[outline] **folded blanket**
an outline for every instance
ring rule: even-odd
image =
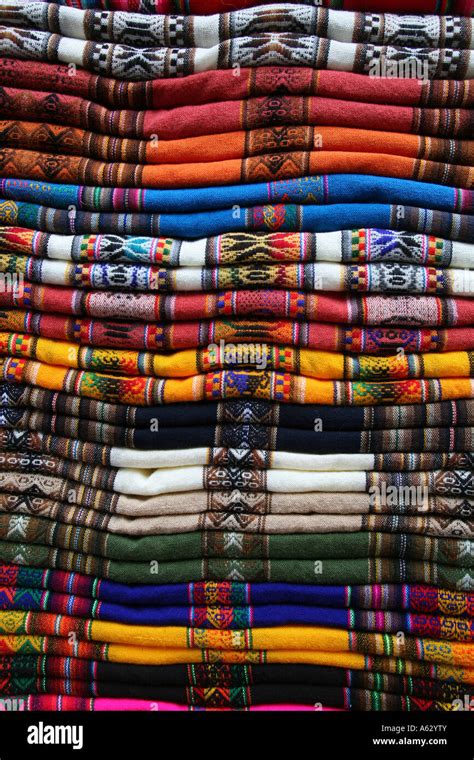
[[[424,79],[421,87],[419,80],[411,78],[382,78],[338,71],[316,70],[310,67],[263,66],[252,69],[241,67],[237,77],[234,71],[222,70],[193,74],[183,78],[150,80],[138,82],[126,82],[97,75],[79,68],[72,77],[67,64],[52,64],[45,61],[25,61],[4,57],[0,71],[0,86],[55,93],[60,97],[64,95],[76,96],[113,108],[174,108],[191,104],[198,105],[211,102],[243,99],[268,95],[292,95],[329,97],[373,103],[444,108],[470,108],[474,103],[474,86],[471,80],[444,81]],[[56,122],[61,114],[52,112],[52,117]],[[137,137],[130,132],[129,137]],[[24,114],[17,117],[23,120]]]
[[[169,236],[197,239],[229,232],[255,231],[266,232],[326,232],[363,227],[387,228],[427,234],[472,243],[474,239],[474,216],[432,210],[429,214],[421,208],[382,204],[333,204],[326,206],[300,206],[289,204],[270,205],[241,209],[218,210],[191,214],[118,214],[60,210],[33,204],[6,200],[0,202],[0,225],[5,226],[22,226],[35,230],[65,234],[102,233],[125,235]]]
[[[56,366],[111,372],[123,375],[138,375],[171,378],[188,378],[201,373],[233,367],[265,369],[291,373],[321,380],[350,380],[379,381],[418,378],[468,378],[474,376],[474,352],[464,351],[427,354],[407,354],[403,351],[390,356],[373,356],[361,354],[354,356],[341,352],[320,351],[289,346],[261,343],[211,344],[202,349],[191,349],[170,353],[80,347],[70,342],[32,336],[24,333],[0,332],[0,355],[33,359]]]
[[[322,431],[363,431],[392,429],[457,427],[474,424],[474,401],[470,400],[391,406],[334,408],[330,406],[298,405],[284,405],[256,400],[217,402],[205,402],[198,404],[179,404],[162,407],[138,407],[110,404],[81,398],[75,395],[49,391],[33,386],[0,383],[0,402],[2,410],[31,408],[61,417],[65,416],[78,417],[82,420],[93,420],[105,424],[135,428],[150,428],[152,420],[158,418],[160,427],[169,428],[191,427],[216,424],[249,425],[314,430],[318,419]],[[113,464],[106,452],[95,461]],[[157,466],[151,457],[149,467]],[[437,469],[434,467],[424,467],[418,469]]]
[[[102,134],[139,139],[149,139],[154,135],[154,142],[158,144],[161,139],[167,140],[278,126],[346,127],[451,138],[472,138],[474,115],[463,101],[456,100],[453,108],[428,107],[424,101],[425,86],[414,80],[418,96],[414,105],[399,105],[389,97],[388,104],[360,100],[369,86],[385,100],[385,92],[390,89],[394,80],[364,76],[346,83],[348,90],[353,86],[351,99],[342,99],[346,94],[343,79],[342,90],[337,84],[342,72],[333,72],[332,91],[329,97],[321,95],[299,95],[275,93],[274,97],[248,97],[247,91],[242,99],[228,100],[228,95],[217,102],[176,107],[174,102],[169,103],[169,108],[160,107],[143,110],[116,109],[115,100],[113,110],[76,95],[42,91],[18,89],[13,71],[13,81],[2,90],[2,118],[12,120],[23,120],[26,113],[34,114],[34,119],[42,122],[86,129]],[[455,92],[460,98],[466,94],[466,83],[452,82],[438,82],[438,89],[444,93]],[[305,86],[312,90],[311,81],[331,72],[317,72],[309,68],[303,71],[311,74],[313,80],[304,77]],[[410,80],[403,79],[403,89],[409,87]],[[427,98],[434,84],[427,83]],[[359,80],[365,80],[366,84],[359,88]],[[37,76],[36,88],[43,81]],[[264,68],[256,70],[265,72],[274,70]],[[125,83],[118,82],[116,90]]]
[[[110,643],[112,650],[116,644],[127,647],[157,650],[164,649],[176,649],[259,650],[264,643],[266,651],[286,649],[299,651],[350,652],[380,655],[395,654],[402,658],[417,661],[443,662],[447,664],[472,666],[474,659],[473,647],[463,642],[446,642],[427,637],[383,635],[378,633],[361,633],[317,626],[290,626],[244,629],[230,631],[171,626],[137,626],[38,612],[29,613],[0,611],[0,631],[3,636],[51,636],[68,637],[72,631],[80,641]]]
[[[430,453],[342,454],[308,454],[245,448],[203,447],[143,451],[92,444],[71,439],[30,432],[25,434],[20,431],[2,431],[2,448],[9,453],[0,453],[0,467],[2,471],[48,474],[76,480],[85,485],[107,490],[112,488],[120,468],[141,470],[145,482],[151,478],[159,481],[159,471],[168,468],[202,466],[213,468],[226,468],[224,479],[233,471],[238,480],[238,471],[246,472],[240,477],[249,479],[249,490],[256,490],[257,482],[266,489],[265,471],[270,469],[303,472],[397,472],[400,479],[402,472],[422,472],[415,477],[430,478],[426,473],[439,470],[435,486],[428,486],[428,493],[467,497],[471,496],[469,479],[461,475],[472,467],[473,452]],[[182,474],[196,472],[196,469],[182,470]],[[242,490],[236,481],[234,485],[237,492]],[[168,509],[172,513],[184,510]],[[97,465],[97,461],[107,466]]]
[[[474,26],[469,18],[417,15],[406,18],[393,14],[379,14],[375,17],[370,14],[345,12],[280,2],[266,7],[257,2],[254,8],[205,17],[181,16],[152,16],[144,21],[142,14],[124,11],[108,12],[92,10],[80,11],[53,3],[35,2],[7,2],[3,3],[0,15],[0,23],[10,26],[54,32],[77,39],[103,41],[130,44],[136,47],[193,47],[210,48],[225,40],[269,32],[295,33],[302,36],[318,35],[343,42],[364,42],[380,45],[391,45],[418,48],[422,43],[424,47],[450,47],[454,49],[474,48]]]
[[[472,683],[474,669],[467,667],[459,667],[449,663],[441,664],[418,660],[411,660],[396,656],[364,655],[353,652],[327,652],[316,650],[304,650],[298,654],[297,650],[244,650],[174,649],[168,650],[147,648],[144,652],[141,647],[111,645],[107,646],[96,642],[78,641],[73,645],[74,657],[71,657],[71,645],[67,639],[52,636],[44,637],[31,636],[2,636],[0,640],[1,656],[22,656],[21,647],[25,646],[31,653],[42,654],[41,646],[48,657],[69,658],[73,664],[81,659],[91,666],[95,662],[111,662],[120,667],[133,665],[137,667],[144,665],[149,668],[184,665],[193,669],[212,662],[214,668],[233,669],[237,666],[279,664],[293,667],[297,665],[331,668],[336,667],[354,670],[371,670],[375,673],[386,672],[392,674],[430,678],[436,673],[441,673],[443,678],[467,684]]]
[[[442,14],[457,13],[467,16],[472,15],[472,0],[444,0],[440,2],[432,0],[419,0],[409,3],[405,0],[341,0],[323,0],[322,5],[330,8],[334,7],[349,10],[380,11],[385,9],[390,12],[396,9],[400,12],[411,13],[415,10],[420,13],[427,13],[434,12]],[[265,4],[271,0],[216,0],[137,0],[133,7],[140,13],[152,14],[159,13],[164,14],[181,12],[201,14],[206,15],[212,13],[256,6]],[[98,8],[104,8],[114,10],[123,10],[128,8],[128,0],[75,0],[75,7]],[[299,5],[312,4],[312,0],[294,0]],[[58,4],[63,5],[67,4],[67,0],[58,0]]]
[[[129,536],[109,533],[80,526],[71,526],[41,517],[0,514],[0,540],[8,542],[23,541],[25,549],[30,546],[46,550],[50,547],[89,553],[101,561],[108,559],[128,563],[140,558],[137,566],[148,564],[150,573],[154,564],[213,560],[237,560],[262,562],[281,561],[289,563],[294,558],[303,563],[313,563],[313,573],[318,576],[319,564],[334,563],[339,559],[348,562],[363,560],[398,558],[439,563],[472,572],[474,565],[474,542],[469,539],[440,538],[406,533],[383,533],[372,531],[347,533],[279,534],[238,533],[214,530],[187,533]]]
[[[87,468],[64,466],[62,479],[52,476],[62,469],[52,469],[52,474],[46,476],[25,468],[30,459],[25,453],[23,469],[1,471],[1,510],[10,513],[39,515],[44,510],[59,510],[72,506],[87,510],[87,520],[100,522],[105,519],[100,513],[116,514],[136,519],[174,515],[209,514],[209,520],[218,526],[220,520],[241,520],[244,525],[268,515],[349,515],[380,514],[393,516],[393,525],[397,520],[396,515],[421,516],[441,514],[445,524],[459,522],[459,536],[465,529],[464,522],[473,516],[472,479],[470,472],[454,471],[439,473],[419,473],[414,477],[399,473],[397,478],[366,473],[367,485],[362,487],[364,472],[349,471],[342,474],[357,484],[357,491],[337,490],[342,472],[317,479],[311,471],[300,472],[298,480],[301,485],[304,473],[314,484],[314,490],[284,491],[270,491],[264,474],[241,469],[222,473],[229,479],[219,484],[208,484],[208,490],[180,491],[154,493],[147,496],[112,491],[118,472],[96,467],[91,474]],[[273,470],[273,488],[282,488],[283,471]],[[248,488],[252,476],[259,491]],[[16,465],[8,455],[4,467]],[[45,467],[50,463],[43,457],[36,457]],[[88,486],[77,480],[82,473]],[[183,468],[189,479],[189,468]],[[286,471],[290,480],[294,473]]]
[[[334,686],[301,684],[295,685],[253,685],[229,688],[221,687],[202,688],[194,687],[162,687],[101,683],[44,678],[32,679],[9,677],[3,681],[2,693],[6,703],[8,694],[16,710],[24,709],[23,695],[28,689],[30,704],[45,697],[51,702],[51,694],[60,695],[57,699],[62,700],[64,694],[77,711],[85,703],[87,710],[94,710],[96,705],[102,703],[143,705],[142,709],[162,710],[175,709],[199,711],[217,710],[249,711],[258,708],[268,710],[282,709],[282,699],[296,710],[306,709],[315,711],[326,710],[398,710],[402,711],[425,710],[448,710],[456,697],[445,696],[445,703],[440,699],[427,699],[364,689],[338,687]],[[469,696],[463,694],[457,698],[461,706]],[[110,709],[120,710],[118,706]]]
[[[266,282],[270,287],[311,291],[393,293],[454,295],[472,297],[474,293],[474,269],[450,269],[395,263],[354,264],[346,265],[329,262],[297,264],[250,264],[210,267],[192,267],[170,268],[129,264],[101,263],[77,263],[5,254],[0,254],[0,272],[3,276],[3,290],[14,295],[16,290],[21,296],[24,286],[24,278],[31,282],[87,288],[169,292],[248,288],[254,286],[264,288]],[[224,211],[209,212],[207,223],[212,225],[216,218],[227,215]],[[182,215],[191,233],[193,217],[199,214]],[[298,207],[310,213],[323,209]],[[463,217],[467,222],[474,224],[474,215]],[[340,207],[335,205],[326,207],[334,210]]]
[[[92,158],[4,147],[0,155],[0,170],[6,178],[46,180],[52,177],[66,183],[99,185],[104,187],[135,188],[187,188],[197,186],[232,185],[239,182],[248,183],[276,180],[303,179],[295,191],[305,195],[304,177],[315,174],[337,174],[346,173],[386,177],[449,185],[455,188],[472,188],[474,183],[474,167],[381,153],[319,150],[313,151],[297,151],[280,154],[268,153],[243,159],[233,159],[203,163],[163,164],[158,165],[96,161]],[[415,187],[413,194],[391,193],[387,190],[384,195],[402,199],[406,205],[419,198],[423,206],[423,196],[417,195]],[[439,200],[429,200],[433,197],[427,189],[427,206],[450,210],[454,204],[452,198],[448,199],[449,206]],[[472,209],[472,197],[466,192],[468,210]],[[457,206],[463,196],[458,192],[456,196]],[[373,198],[373,190],[368,186],[367,195]]]
[[[111,191],[101,187],[87,187],[75,184],[40,183],[27,179],[5,179],[0,182],[0,193],[3,197],[19,201],[51,205],[56,208],[95,211],[169,213],[182,213],[240,206],[247,207],[265,203],[278,204],[296,203],[306,205],[362,202],[367,203],[374,202],[418,206],[426,208],[467,213],[474,213],[474,191],[446,187],[442,184],[432,184],[394,178],[348,174],[310,176],[273,182],[258,182],[254,184],[237,184],[224,187],[197,187],[190,189],[146,189],[136,192],[131,188]],[[336,236],[326,234],[325,239],[333,242]],[[474,262],[471,258],[470,264],[474,267]]]
[[[0,331],[28,333],[50,339],[69,340],[90,347],[163,350],[202,347],[235,341],[274,343],[279,343],[326,351],[343,351],[349,353],[384,354],[388,351],[426,352],[474,350],[474,327],[440,329],[426,328],[391,327],[362,328],[328,324],[300,319],[296,322],[297,315],[289,319],[263,319],[259,314],[245,319],[225,318],[209,320],[131,323],[106,319],[84,319],[31,311],[15,310],[4,310],[0,307]],[[227,300],[236,308],[245,308],[247,301],[250,310],[258,311],[258,302],[268,297],[268,312],[277,311],[280,304],[290,312],[293,305],[303,313],[315,298],[310,294],[290,292],[290,301],[286,298],[288,292],[260,291],[233,291]],[[218,295],[211,294],[202,298],[182,293],[175,295],[157,297],[161,301],[171,301],[175,306],[188,304],[195,309],[225,311],[225,305]],[[93,311],[102,294],[95,298],[93,291],[75,301],[76,305]],[[109,292],[105,305],[112,304],[114,294],[119,302],[130,304],[131,296]],[[38,286],[24,282],[26,297],[31,303]],[[72,306],[67,292],[55,304],[57,308]],[[57,288],[46,286],[44,290],[57,292]],[[45,302],[37,304],[46,309]]]
[[[48,679],[73,680],[78,687],[80,682],[94,683],[98,689],[107,684],[107,688],[155,688],[165,686],[186,686],[210,689],[217,686],[232,689],[250,684],[271,686],[304,684],[371,689],[375,691],[434,698],[441,697],[454,699],[471,693],[473,687],[460,681],[461,669],[432,665],[429,675],[406,676],[378,670],[374,672],[330,666],[295,664],[244,664],[204,663],[168,665],[134,665],[125,663],[81,660],[75,657],[66,657],[23,655],[12,656],[0,655],[0,672],[5,680],[12,679],[13,684],[21,676],[35,681],[41,676]],[[412,663],[418,667],[423,663]],[[385,666],[380,662],[379,669]],[[388,661],[392,658],[380,658]]]
[[[19,588],[2,604],[1,599],[8,590],[0,587],[0,611],[10,611],[43,612],[72,615],[81,618],[90,618],[129,625],[162,626],[184,626],[214,630],[238,630],[244,628],[251,628],[304,625],[344,628],[351,630],[390,633],[404,632],[420,636],[470,642],[474,639],[474,620],[399,612],[361,611],[354,609],[343,609],[292,605],[268,605],[256,607],[183,607],[129,608],[122,605],[97,604],[92,600],[68,595],[50,594],[43,600],[31,589]]]
[[[222,41],[207,48],[140,47],[106,42],[88,42],[70,37],[21,27],[0,26],[0,55],[25,60],[47,60],[53,62],[72,63],[99,74],[132,81],[183,76],[198,72],[219,69],[231,69],[237,66],[254,68],[262,65],[293,66],[313,66],[317,69],[354,72],[363,74],[378,73],[381,59],[387,68],[423,79],[468,79],[474,76],[474,51],[443,48],[409,48],[365,43],[343,42],[323,37],[292,32],[261,32],[253,36],[248,35]]]
[[[203,580],[216,581],[224,580],[294,582],[308,584],[336,584],[395,583],[399,582],[437,584],[453,590],[474,590],[472,567],[402,558],[383,558],[379,557],[352,559],[299,560],[295,559],[238,559],[206,558],[196,559],[168,562],[153,560],[156,564],[135,561],[129,562],[102,558],[91,554],[82,554],[38,544],[26,544],[21,536],[21,543],[0,540],[0,560],[34,567],[69,570],[91,574],[99,577],[130,584],[155,584],[158,577],[161,583],[186,583]],[[399,541],[402,535],[395,537],[389,534],[390,540]],[[67,657],[72,653],[68,641]]]
[[[244,424],[188,427],[164,427],[156,417],[156,423],[151,423],[150,429],[136,429],[34,411],[12,410],[0,410],[0,428],[15,431],[36,431],[108,446],[152,451],[167,450],[173,441],[176,465],[180,463],[179,449],[197,449],[205,463],[209,461],[209,452],[215,447],[239,450],[243,459],[244,452],[257,449],[262,452],[262,458],[266,460],[265,451],[299,452],[310,455],[343,453],[350,454],[409,452],[415,454],[419,452],[474,452],[474,428],[461,426],[423,429],[391,429],[380,431],[323,431],[321,420],[314,422],[312,430],[261,426],[257,424]]]
[[[419,136],[396,132],[343,127],[278,126],[179,139],[151,140],[113,137],[82,129],[51,124],[34,122],[3,120],[0,124],[0,133],[4,147],[46,151],[54,153],[83,156],[104,161],[116,161],[141,164],[169,164],[198,163],[234,159],[242,159],[252,156],[271,153],[282,153],[300,150],[311,151],[323,147],[329,151],[342,151],[397,155],[421,159],[465,165],[473,165],[473,141]]]
[[[357,695],[363,695],[366,704],[361,709],[376,709],[371,705],[388,705],[400,695],[450,701],[472,697],[472,689],[454,683],[384,674],[377,680],[373,674],[361,673],[354,669],[345,672],[342,668],[326,668],[316,665],[237,665],[227,668],[223,665],[214,665],[215,673],[243,673],[239,683],[194,684],[190,674],[203,666],[167,665],[152,665],[147,668],[156,673],[175,673],[184,682],[159,683],[145,682],[142,675],[146,666],[115,663],[88,662],[71,658],[71,671],[84,677],[75,679],[66,670],[66,659],[47,657],[43,658],[45,671],[54,669],[48,663],[51,659],[61,673],[57,676],[41,673],[8,673],[4,678],[4,696],[23,694],[27,687],[29,694],[60,694],[155,699],[164,694],[174,696],[186,705],[214,705],[220,708],[245,709],[248,705],[267,700],[271,703],[285,696],[295,704],[304,699],[314,707],[323,693],[331,695],[329,702],[344,700],[344,704],[350,704],[352,709],[358,709]],[[287,680],[279,681],[259,681],[259,671],[268,671]],[[114,676],[120,670],[124,675],[130,673],[130,680],[107,679],[107,667]],[[299,676],[302,681],[288,680],[287,671]],[[243,679],[246,674],[250,678],[247,683]],[[251,680],[256,672],[257,682]],[[157,676],[164,681],[167,676]]]
[[[168,442],[165,448],[141,451],[137,449],[112,447],[37,432],[0,428],[0,440],[3,450],[9,453],[5,457],[0,451],[0,467],[4,470],[42,472],[56,473],[68,478],[73,470],[71,460],[84,470],[80,475],[75,477],[82,482],[107,489],[111,476],[110,467],[127,467],[149,469],[193,465],[214,465],[218,467],[264,470],[272,468],[314,471],[371,471],[404,472],[438,470],[469,470],[473,463],[473,452],[418,453],[360,454],[312,454],[270,451],[248,447],[259,441],[245,440],[245,430],[240,442],[246,448],[200,447],[173,449]],[[94,464],[94,468],[82,467],[82,463]],[[105,467],[95,464],[100,461]]]
[[[224,532],[255,533],[267,535],[288,534],[309,534],[371,532],[397,532],[415,535],[419,534],[437,538],[474,539],[474,520],[467,520],[460,517],[450,518],[436,516],[360,515],[296,515],[292,514],[266,515],[238,512],[205,512],[190,514],[162,515],[155,517],[123,517],[87,510],[63,503],[34,499],[34,505],[25,501],[24,497],[0,493],[0,513],[19,514],[32,514],[36,517],[57,521],[63,525],[73,525],[130,537],[173,534],[213,530]],[[427,509],[422,506],[419,511],[425,513]],[[11,502],[16,498],[18,506]]]
[[[37,568],[0,564],[0,583],[4,586],[24,586],[93,598],[97,600],[130,606],[186,606],[190,605],[207,606],[223,605],[231,606],[277,604],[319,605],[344,609],[351,605],[359,609],[404,610],[430,614],[447,614],[453,616],[474,616],[474,596],[464,591],[452,591],[434,586],[398,584],[394,585],[348,586],[327,586],[268,583],[213,582],[193,583],[186,585],[125,586],[106,580],[96,579],[70,571],[64,572],[57,570],[43,571]],[[458,677],[453,677],[454,681],[464,680]]]
[[[151,378],[136,376],[125,377],[59,367],[27,359],[10,357],[0,359],[0,381],[31,384],[51,390],[73,392],[77,395],[109,402],[145,406],[182,401],[222,400],[229,398],[253,398],[283,402],[318,404],[327,404],[337,406],[399,403],[421,403],[426,400],[435,401],[474,398],[474,381],[469,378],[418,379],[383,382],[320,380],[287,373],[268,371],[223,370],[186,378]]]
[[[13,287],[0,289],[0,306],[5,307],[20,307],[53,313],[89,315],[104,320],[116,318],[126,320],[120,335],[131,321],[130,329],[134,329],[134,324],[143,320],[156,323],[163,317],[178,323],[190,318],[213,317],[225,317],[231,325],[229,317],[242,316],[262,318],[262,314],[269,317],[288,317],[295,321],[294,328],[296,334],[298,322],[306,319],[316,322],[338,322],[343,330],[348,325],[360,324],[376,327],[371,331],[372,341],[378,343],[378,329],[395,330],[395,335],[403,333],[395,328],[402,325],[410,340],[411,331],[418,327],[443,327],[462,326],[471,329],[474,318],[474,298],[422,296],[410,293],[382,295],[370,294],[364,296],[320,292],[309,293],[301,290],[267,289],[263,282],[260,288],[195,293],[158,294],[123,291],[102,291],[98,293],[84,288],[74,289],[63,286],[42,285],[12,279]],[[179,333],[179,324],[174,324],[175,335]],[[322,324],[319,328],[323,333],[326,328]],[[9,282],[5,274],[5,285]]]
[[[472,268],[474,260],[474,245],[433,236],[393,230],[365,229],[317,233],[297,233],[287,232],[263,233],[239,232],[192,241],[165,238],[135,237],[119,235],[59,235],[10,226],[0,227],[0,252],[6,254],[12,253],[47,259],[83,262],[93,261],[183,267],[270,263],[301,263],[323,261],[351,264],[377,263],[382,262],[442,267]],[[214,316],[219,313],[236,314],[236,306],[243,294],[235,295],[235,301],[228,295],[220,294],[218,301],[225,301],[225,312],[192,312],[177,308],[179,297],[175,307],[161,310],[175,320],[192,317]],[[127,206],[139,209],[141,191],[127,190]],[[115,199],[121,195],[121,191],[115,187],[112,194]],[[298,316],[295,302],[291,314],[292,318]],[[274,294],[265,288],[266,299]],[[2,187],[6,187],[10,180],[2,180]],[[303,298],[299,292],[293,301]],[[201,303],[210,301],[208,295]],[[17,184],[30,184],[26,181]]]
[[[183,493],[145,498],[99,492],[90,497],[89,489],[82,489],[74,499],[74,503],[55,500],[39,493],[31,494],[19,488],[13,492],[0,493],[0,511],[12,514],[30,514],[47,517],[58,515],[62,522],[76,520],[90,527],[101,529],[108,524],[110,514],[123,515],[123,519],[114,518],[114,524],[122,528],[132,524],[159,531],[178,524],[177,533],[182,525],[189,525],[189,521],[199,519],[203,528],[247,532],[313,532],[313,526],[329,526],[338,516],[338,525],[353,525],[378,526],[377,531],[404,530],[403,526],[414,527],[432,527],[440,534],[460,538],[469,534],[474,513],[474,499],[428,495],[421,505],[413,504],[414,499],[400,497],[396,503],[387,503],[382,499],[358,493],[314,492],[307,494],[277,494],[266,497],[236,490],[230,492],[214,492],[210,495],[203,491],[193,492],[190,499],[183,500]],[[363,516],[371,513],[379,513],[384,516],[377,521]],[[434,515],[436,519],[422,519]],[[417,520],[406,520],[413,515]],[[321,514],[330,519],[320,519]],[[269,524],[272,530],[264,530]]]
[[[148,428],[132,428],[30,410],[8,409],[0,412],[0,428],[14,431],[13,436],[22,431],[34,431],[114,447],[125,447],[132,450],[163,451],[168,449],[172,439],[176,464],[180,463],[184,458],[196,458],[201,463],[209,462],[212,448],[221,448],[239,451],[242,459],[249,458],[244,452],[259,450],[263,461],[270,460],[265,452],[277,451],[313,454],[351,454],[408,452],[413,456],[419,452],[470,452],[474,450],[473,428],[459,425],[455,427],[430,428],[425,431],[415,428],[377,430],[369,432],[357,431],[323,431],[321,418],[313,418],[313,430],[308,430],[241,423],[230,425],[211,425],[191,427],[183,425],[177,428],[164,426],[157,416]],[[179,454],[180,449],[195,450],[194,454]],[[172,454],[168,452],[168,459],[172,460]],[[390,467],[390,456],[386,464]]]
[[[14,657],[0,656],[0,674],[14,684],[19,677],[28,677],[32,684],[37,684],[40,677],[45,678],[51,683],[53,679],[67,680],[71,679],[76,687],[85,682],[91,683],[100,691],[102,687],[121,689],[126,693],[128,689],[153,689],[164,686],[187,686],[200,689],[211,689],[218,686],[239,692],[236,687],[245,687],[249,684],[273,687],[307,684],[362,689],[428,698],[463,699],[465,694],[471,695],[472,688],[461,683],[454,673],[461,669],[432,666],[431,677],[396,675],[384,672],[361,671],[354,668],[346,670],[338,667],[296,664],[269,664],[229,665],[217,663],[210,664],[145,666],[122,663],[84,660],[50,656],[18,655]],[[442,680],[442,675],[450,676],[451,680]]]
[[[84,698],[51,694],[36,696],[30,694],[25,696],[18,696],[11,698],[0,699],[0,711],[7,711],[13,709],[17,711],[54,711],[94,712],[109,711],[119,712],[124,711],[155,711],[170,712],[199,711],[216,709],[220,710],[233,709],[224,707],[212,708],[199,708],[182,704],[134,699],[104,698]],[[308,706],[297,704],[264,705],[250,706],[242,709],[250,711],[286,711],[315,711],[314,705]],[[447,710],[449,706],[441,702],[427,702],[423,700],[413,700],[408,697],[406,704],[412,705],[411,709],[432,709]],[[339,711],[338,709],[320,705],[317,710],[326,711]]]
[[[190,467],[149,470],[119,467],[110,490],[135,496],[153,496],[158,494],[199,490],[203,487],[212,490],[231,490],[235,487],[245,491],[266,491],[282,493],[322,491],[345,492],[383,492],[390,486],[402,487],[415,486],[423,493],[456,496],[462,494],[471,498],[473,477],[471,470],[426,471],[389,473],[356,471],[305,471],[281,469],[257,470],[217,467]],[[32,475],[32,482],[41,483],[41,476]],[[53,488],[54,478],[47,478],[48,487]],[[8,481],[8,476],[1,472],[0,479]],[[19,479],[25,483],[28,476],[24,475]]]

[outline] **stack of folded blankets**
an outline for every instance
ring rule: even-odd
[[[276,4],[243,0],[67,0],[65,4],[1,0],[0,19],[0,708],[26,710],[464,710],[474,693],[474,27],[472,0],[338,0]]]

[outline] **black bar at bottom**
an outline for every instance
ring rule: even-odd
[[[259,752],[267,760],[274,754],[275,758],[289,756],[289,760],[298,760],[302,758],[336,760],[344,755],[349,758],[359,755],[365,758],[392,758],[429,760],[439,758],[474,759],[474,712],[465,710],[460,712],[364,713],[329,713],[316,710],[312,712],[276,712],[272,713],[228,712],[192,712],[186,713],[154,712],[88,713],[70,712],[0,713],[0,760],[18,760],[25,757],[52,758],[102,758],[108,760],[173,759],[188,752],[190,760],[222,760],[255,758]],[[77,745],[45,743],[50,738],[60,740],[64,737]],[[50,729],[63,726],[65,730]]]

